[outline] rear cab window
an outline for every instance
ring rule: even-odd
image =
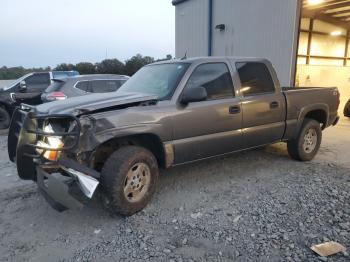
[[[268,68],[264,63],[260,62],[237,62],[236,66],[241,83],[241,94],[244,96],[248,96],[261,95],[275,92],[275,85],[272,78],[271,74]]]
[[[207,100],[214,100],[232,98],[234,97],[234,90],[233,83],[230,72],[227,65],[221,62],[216,63],[209,63],[200,65],[194,70],[187,83],[185,89],[188,89],[198,87],[203,87],[206,89],[208,96]]]

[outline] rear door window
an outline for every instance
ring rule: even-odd
[[[275,86],[270,72],[267,67],[264,63],[256,62],[240,62],[235,64],[236,65],[241,83],[241,93],[245,96],[250,96],[275,92]]]
[[[77,82],[75,85],[75,88],[79,89],[85,92],[89,92],[89,81],[79,81],[81,82]]]
[[[49,84],[50,82],[50,77],[48,73],[42,73],[38,74],[35,74],[31,76],[26,79],[25,80],[26,84],[29,85],[40,85]]]
[[[90,91],[94,93],[103,93],[114,92],[118,90],[119,88],[124,82],[123,80],[94,80],[92,81],[91,82],[91,86]]]

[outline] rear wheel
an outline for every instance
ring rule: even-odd
[[[102,194],[104,206],[111,212],[129,216],[143,209],[151,199],[155,191],[156,185],[158,178],[158,168],[157,161],[151,152],[144,148],[135,146],[127,146],[119,149],[110,156],[102,168],[101,176]]]
[[[9,126],[11,118],[9,114],[6,110],[5,108],[1,107],[0,108],[0,129],[7,129]]]
[[[295,139],[288,141],[287,145],[289,154],[292,158],[301,161],[309,161],[313,159],[319,150],[322,138],[322,131],[319,122],[315,120],[311,119],[305,119],[297,137]]]
[[[344,116],[350,118],[350,101],[348,101],[344,109]]]

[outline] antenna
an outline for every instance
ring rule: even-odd
[[[187,58],[187,52],[186,50],[184,57],[183,57],[179,60],[186,60]]]

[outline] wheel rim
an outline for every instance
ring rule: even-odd
[[[304,139],[303,148],[306,153],[310,153],[313,152],[316,147],[317,143],[317,139],[318,139],[316,130],[312,128],[310,128],[306,133],[304,137]]]
[[[151,174],[150,169],[148,165],[144,163],[137,163],[131,167],[127,174],[124,185],[124,195],[127,200],[132,203],[140,201],[145,195],[148,191],[151,179]]]

